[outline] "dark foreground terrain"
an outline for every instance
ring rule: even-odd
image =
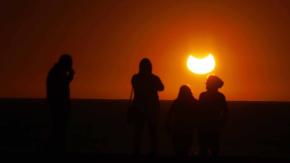
[[[268,159],[290,159],[290,103],[282,102],[229,102],[230,114],[230,118],[223,132],[222,143],[222,159],[228,161],[237,158],[241,159],[245,158]],[[86,158],[125,159],[129,157],[132,151],[132,129],[125,124],[126,112],[128,104],[127,101],[117,100],[74,100],[73,103],[71,121],[68,133],[67,148],[69,154],[77,154],[80,156],[86,156]],[[0,127],[1,131],[0,138],[0,150],[3,153],[26,153],[30,155],[36,152],[41,152],[47,142],[49,133],[49,117],[47,104],[45,100],[30,100],[8,99],[2,99],[0,102]],[[162,101],[161,105],[162,113],[161,123],[159,133],[159,149],[158,156],[162,159],[172,159],[173,152],[170,142],[170,138],[167,134],[164,125],[166,114],[172,101]],[[143,153],[145,155],[134,159],[151,159],[146,156],[148,149],[148,137],[145,135]],[[193,155],[197,149],[195,141],[193,149]],[[193,161],[199,158],[193,157]]]

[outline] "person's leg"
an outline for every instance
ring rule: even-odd
[[[66,151],[66,147],[68,134],[67,135],[69,124],[70,114],[70,110],[69,112],[68,108],[65,108],[64,112],[63,113],[61,122],[60,131],[61,148],[64,152]]]
[[[191,133],[189,134],[187,133],[184,138],[184,152],[186,157],[190,155],[189,154],[193,151],[191,151],[193,142],[193,134]]]
[[[59,108],[59,111],[54,115],[53,130],[53,140],[54,152],[65,152],[65,148],[66,134],[66,115],[64,114],[63,108]]]
[[[178,133],[173,133],[172,138],[172,143],[174,151],[176,156],[179,157],[182,155],[182,142],[181,144],[180,139],[182,139]]]
[[[220,136],[219,132],[215,131],[216,132],[211,133],[211,145],[210,149],[211,147],[211,152],[213,157],[218,157],[220,152]]]
[[[202,157],[207,157],[208,155],[208,144],[207,140],[208,142],[208,137],[207,133],[206,133],[203,131],[199,131],[198,134],[198,138],[199,152],[199,156]]]
[[[134,135],[134,155],[140,155],[141,153],[141,148],[142,140],[144,131],[144,127],[145,123],[144,121],[140,122],[142,121],[138,122],[139,123],[135,124]]]
[[[57,152],[59,149],[59,142],[60,142],[59,138],[60,126],[59,122],[60,120],[60,116],[58,112],[59,109],[61,109],[58,104],[54,103],[50,104],[50,131],[49,144],[48,148],[49,152]]]
[[[181,134],[179,133],[173,136],[173,144],[174,150],[175,152],[177,157],[188,157],[189,152],[191,148],[192,142],[192,137],[191,139],[190,135],[186,134]]]
[[[148,122],[149,132],[151,143],[151,150],[150,155],[154,155],[153,156],[157,154],[158,146],[158,122],[157,118],[153,118],[155,119],[149,119]]]

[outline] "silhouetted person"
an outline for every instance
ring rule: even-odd
[[[209,76],[206,82],[206,87],[207,91],[200,94],[199,100],[200,110],[200,116],[202,122],[199,131],[198,135],[199,149],[199,154],[203,157],[208,157],[210,152],[213,157],[217,157],[219,155],[220,145],[220,136],[221,130],[225,123],[227,116],[228,110],[226,100],[224,95],[217,90],[223,86],[223,81],[219,77],[211,75],[213,76]]]
[[[170,109],[168,114],[167,125],[170,134],[171,134],[172,138],[172,142],[174,150],[177,156],[186,157],[189,153],[192,146],[193,135],[194,129],[194,122],[196,114],[197,105],[197,101],[193,96],[191,90],[188,86],[184,85],[180,87],[179,93],[177,98],[173,103]]]
[[[131,82],[134,92],[133,105],[141,111],[141,115],[137,118],[138,120],[134,123],[135,130],[134,151],[136,155],[140,154],[140,148],[143,134],[145,125],[148,125],[151,141],[151,154],[156,154],[157,142],[157,131],[159,116],[160,108],[158,92],[164,90],[164,86],[158,76],[154,75],[152,72],[152,66],[150,60],[146,58],[141,60],[139,67],[139,73],[135,74],[132,78]]]
[[[50,113],[52,126],[49,148],[52,152],[64,152],[65,150],[66,135],[66,131],[68,124],[70,108],[70,86],[69,88],[70,83],[73,79],[74,75],[74,72],[72,68],[72,58],[69,54],[65,54],[60,57],[58,62],[51,68],[48,74],[47,81],[47,98],[49,106]]]

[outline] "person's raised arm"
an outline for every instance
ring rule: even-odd
[[[156,83],[155,81],[157,91],[163,91],[164,90],[164,86],[159,77],[156,76]]]
[[[73,71],[75,70],[71,69],[68,71],[68,75],[67,78],[68,76],[68,81],[72,81],[74,77],[75,72]]]

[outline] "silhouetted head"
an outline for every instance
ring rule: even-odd
[[[147,58],[143,58],[140,63],[139,66],[139,73],[144,74],[151,74],[152,72],[152,66],[151,61]]]
[[[224,83],[219,77],[212,75],[211,75],[207,78],[206,85],[207,90],[214,91],[215,91],[222,87]]]
[[[72,66],[73,62],[72,61],[72,57],[68,54],[64,54],[60,56],[58,63],[60,65],[67,69],[70,69]]]
[[[177,99],[179,100],[183,100],[192,99],[193,97],[190,87],[186,85],[182,85],[179,90],[179,93]]]

